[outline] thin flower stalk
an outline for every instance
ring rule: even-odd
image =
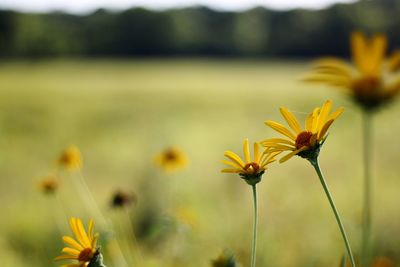
[[[364,179],[363,209],[363,217],[361,247],[361,266],[369,266],[370,260],[370,241],[372,222],[372,195],[371,158],[372,140],[371,136],[372,132],[372,114],[368,112],[364,112],[362,121],[363,127],[363,157]]]
[[[350,63],[338,58],[326,58],[317,60],[313,66],[312,72],[306,76],[304,80],[309,82],[326,84],[334,87],[343,88],[345,93],[350,96],[355,103],[361,107],[363,120],[363,149],[364,189],[362,203],[362,226],[361,249],[361,262],[363,266],[369,266],[370,260],[369,259],[372,253],[371,248],[372,212],[371,167],[371,136],[372,128],[371,124],[372,116],[382,108],[395,99],[400,93],[400,50],[397,49],[388,56],[387,55],[388,42],[386,36],[382,34],[374,34],[369,38],[360,32],[352,32],[350,40],[350,44],[352,59]]]
[[[281,124],[273,121],[266,121],[265,124],[289,139],[277,138],[273,138],[267,139],[261,142],[265,147],[265,153],[290,151],[290,153],[282,157],[279,161],[282,163],[296,155],[306,159],[310,162],[315,169],[322,185],[338,224],[349,257],[351,261],[352,267],[355,267],[354,259],[350,244],[342,222],[338,211],[319,166],[318,159],[319,154],[322,147],[327,138],[328,130],[334,121],[343,113],[344,109],[340,108],[330,114],[332,103],[329,99],[320,107],[315,108],[308,116],[305,122],[305,129],[302,129],[298,120],[289,110],[283,107],[279,110],[289,126],[288,128]]]
[[[257,234],[258,215],[257,198],[257,190],[256,185],[260,182],[265,171],[267,170],[268,166],[276,160],[275,157],[281,152],[272,152],[260,153],[259,143],[255,142],[254,147],[253,159],[251,159],[248,139],[245,139],[243,143],[243,148],[244,160],[235,153],[231,151],[227,151],[223,154],[231,161],[223,160],[222,163],[229,166],[230,168],[221,170],[222,172],[229,173],[236,173],[248,184],[252,187],[253,199],[254,214],[253,221],[253,231],[251,251],[251,267],[256,267]]]

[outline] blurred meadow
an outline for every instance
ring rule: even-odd
[[[0,226],[0,267],[20,267],[24,266],[105,267],[96,261],[103,255],[105,265],[112,267],[251,267],[253,218],[252,189],[245,183],[262,173],[262,163],[245,159],[237,174],[222,173],[225,150],[233,151],[243,158],[243,140],[248,137],[250,143],[280,136],[263,122],[269,119],[287,125],[279,109],[283,105],[303,124],[315,107],[323,107],[311,117],[321,125],[317,130],[296,130],[290,151],[307,148],[298,153],[315,153],[322,146],[319,160],[346,229],[358,267],[400,267],[399,156],[396,133],[400,128],[400,104],[395,97],[400,91],[399,13],[400,2],[396,0],[368,0],[346,4],[338,3],[322,9],[304,9],[276,10],[255,6],[247,10],[217,10],[203,6],[186,6],[159,10],[134,7],[125,10],[99,9],[83,14],[71,14],[64,10],[39,13],[3,8],[8,6],[0,3],[0,199],[2,204]],[[297,156],[282,165],[278,162],[269,165],[258,186],[258,222],[257,267],[351,267],[340,263],[346,251],[341,234],[315,170],[303,159]],[[331,126],[325,143],[320,135],[322,126],[333,122],[325,113],[328,99],[333,101],[333,111],[343,106],[345,111]],[[368,195],[368,170],[371,170],[371,237],[368,231]],[[73,261],[57,262],[53,260],[63,251]],[[368,118],[372,118],[372,138],[368,139]],[[97,244],[90,218],[99,237]],[[233,254],[237,263],[228,262]],[[316,61],[325,56],[336,57]]]
[[[313,86],[299,82],[310,63],[301,61],[186,59],[153,59],[148,60],[49,60],[34,62],[22,61],[2,62],[0,66],[1,94],[0,98],[1,160],[0,198],[3,205],[0,226],[1,266],[59,266],[52,261],[62,247],[61,236],[69,233],[67,217],[78,216],[86,221],[93,216],[86,208],[73,186],[77,173],[56,172],[57,159],[65,147],[71,144],[78,146],[83,156],[82,173],[103,214],[113,222],[115,229],[123,229],[118,237],[123,251],[129,249],[130,235],[125,211],[111,208],[112,194],[118,189],[136,193],[137,202],[128,209],[137,241],[137,252],[141,261],[138,266],[206,266],[225,249],[232,251],[245,267],[249,257],[252,206],[250,190],[242,180],[229,174],[220,174],[222,154],[227,149],[240,152],[243,138],[258,141],[274,135],[262,122],[268,118],[283,122],[277,109],[283,104],[301,119],[316,105],[329,98],[333,100],[335,106],[345,106],[345,113],[333,127],[321,154],[321,162],[343,218],[355,251],[359,251],[362,183],[360,125],[360,111],[337,91],[328,90],[325,86]],[[311,167],[298,157],[283,165],[275,164],[265,174],[259,188],[259,237],[258,262],[260,266],[338,266],[344,251],[342,241],[318,180]],[[399,171],[395,130],[400,129],[400,104],[396,103],[376,116],[373,149],[374,198],[374,242],[376,256],[387,256],[399,261],[400,234],[398,206]],[[165,173],[154,164],[154,155],[169,146],[177,146],[187,154],[188,166],[181,171]],[[60,175],[60,186],[55,195],[44,195],[38,188],[39,181],[49,174]],[[105,243],[106,235],[100,237],[100,244]],[[123,266],[110,262],[108,266]]]

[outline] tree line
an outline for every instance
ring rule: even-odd
[[[0,11],[0,56],[8,58],[29,57],[56,57],[60,56],[109,57],[170,56],[200,56],[241,57],[309,57],[322,55],[348,56],[348,37],[352,30],[361,30],[368,33],[383,32],[389,36],[392,47],[400,47],[400,1],[392,0],[370,0],[347,4],[336,4],[326,9],[318,10],[295,9],[286,11],[276,11],[258,7],[240,12],[217,11],[206,7],[194,7],[161,11],[155,11],[142,8],[134,8],[118,12],[101,9],[87,15],[75,15],[58,12],[42,14],[24,13],[7,10]]]

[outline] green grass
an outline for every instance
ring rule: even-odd
[[[359,251],[362,185],[360,112],[341,92],[321,86],[302,84],[299,80],[309,67],[305,62],[210,60],[155,60],[115,61],[107,60],[79,61],[7,62],[0,64],[0,197],[3,218],[0,222],[0,258],[4,266],[54,266],[52,261],[62,247],[61,235],[69,233],[63,211],[69,216],[91,217],[84,207],[71,184],[72,177],[64,173],[58,198],[43,196],[35,187],[40,178],[55,170],[55,162],[62,148],[75,143],[82,151],[84,158],[83,174],[103,213],[117,224],[121,215],[109,208],[109,201],[114,190],[120,188],[134,191],[138,197],[138,203],[131,212],[142,255],[145,260],[144,266],[210,266],[210,261],[225,249],[232,249],[244,266],[248,266],[251,240],[252,201],[250,187],[234,175],[220,174],[222,154],[226,149],[241,152],[242,139],[259,140],[276,135],[262,123],[267,119],[282,121],[278,108],[283,104],[301,118],[326,99],[333,99],[335,107],[345,106],[345,113],[333,126],[319,158],[355,250]],[[295,158],[282,165],[273,165],[259,186],[259,233],[258,266],[338,266],[341,257],[345,252],[338,229],[317,177],[308,163],[300,158]],[[400,127],[400,105],[396,103],[376,116],[373,150],[374,206],[374,237],[377,254],[399,257],[397,248],[400,241],[398,202],[399,176],[398,153],[396,134]],[[165,174],[153,165],[153,155],[169,145],[177,145],[187,152],[190,162],[188,168],[176,174]],[[196,219],[192,228],[175,219],[177,210],[187,210]],[[106,257],[107,266],[119,267]]]

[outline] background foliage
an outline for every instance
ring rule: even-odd
[[[31,14],[8,11],[0,11],[0,55],[4,57],[77,56],[159,56],[186,55],[241,56],[251,57],[255,56],[306,57],[324,54],[335,55],[347,55],[349,30],[362,30],[368,32],[380,31],[388,34],[392,46],[396,47],[400,46],[400,40],[396,34],[400,19],[397,15],[400,11],[400,2],[395,0],[371,0],[347,4],[337,4],[327,9],[314,11],[299,9],[284,11],[274,11],[259,7],[241,12],[227,12],[217,11],[204,7],[197,7],[156,11],[137,8],[117,12],[101,9],[89,15],[72,15],[59,12],[48,14]]]

